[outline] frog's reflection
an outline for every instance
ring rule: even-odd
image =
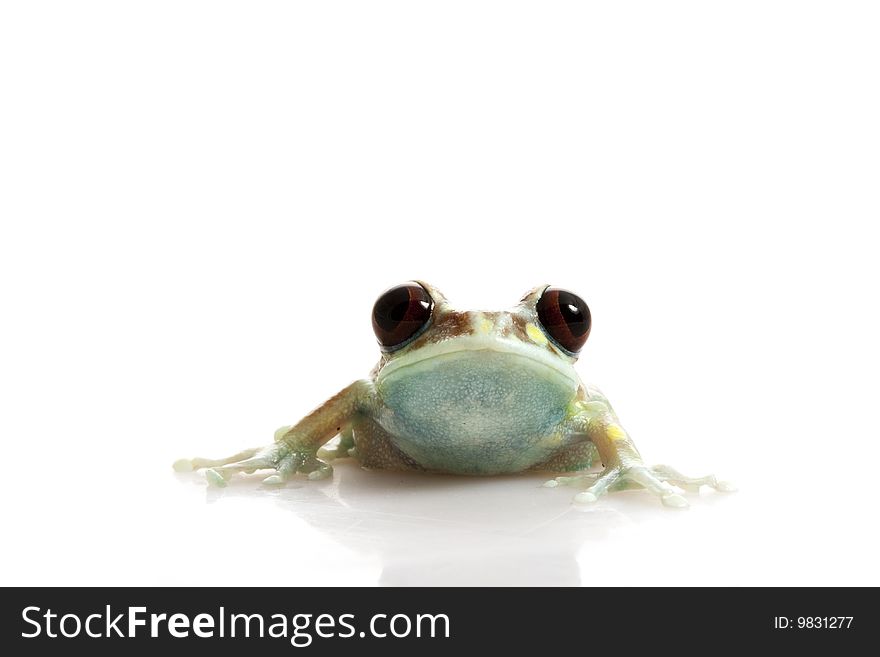
[[[208,502],[220,502],[228,496],[269,497],[349,549],[380,558],[383,568],[379,583],[383,585],[579,585],[583,578],[577,557],[586,543],[603,537],[627,518],[619,512],[601,505],[583,510],[569,504],[574,490],[540,488],[545,476],[527,476],[479,478],[361,470],[355,462],[336,462],[334,478],[322,482],[296,481],[281,489],[262,488],[254,478],[233,479],[226,489],[208,488]]]

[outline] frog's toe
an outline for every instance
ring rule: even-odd
[[[274,447],[260,449],[249,449],[227,458],[217,460],[198,458],[176,461],[173,468],[179,472],[195,470],[204,468],[206,480],[210,486],[221,487],[226,486],[229,480],[234,474],[241,473],[250,474],[261,469],[273,468],[276,459]]]
[[[349,457],[351,448],[340,445],[329,447],[323,447],[317,451],[317,456],[323,460],[332,460]]]
[[[657,465],[652,468],[652,471],[665,481],[666,481],[691,491],[696,492],[703,486],[708,486],[720,492],[733,492],[737,490],[735,485],[730,482],[717,479],[714,475],[709,475],[701,477],[690,477],[686,476],[669,466],[665,465]]]
[[[337,440],[325,445],[317,451],[317,456],[326,461],[354,456],[355,444],[352,427],[346,427],[339,435]]]
[[[686,508],[690,505],[684,497],[676,493],[672,493],[661,497],[661,501],[664,505],[675,508]]]
[[[545,482],[542,487],[555,488],[559,486],[566,486],[586,489],[573,496],[573,502],[579,504],[590,504],[596,502],[602,494],[622,482],[619,469],[614,468],[600,473],[593,473],[563,476],[556,477]]]
[[[222,459],[210,459],[198,457],[190,459],[179,459],[172,464],[173,469],[180,473],[190,472],[201,469],[206,469],[206,477],[213,477],[216,482],[218,477],[225,482],[229,473],[236,471],[248,471],[248,467],[252,471],[260,467],[267,467],[266,451],[258,448],[251,448]],[[214,475],[207,475],[208,470],[214,470]],[[217,483],[216,485],[226,485]]]
[[[332,466],[326,463],[322,463],[320,466],[308,473],[307,478],[310,480],[314,481],[326,479],[332,476],[333,470]]]
[[[228,482],[218,469],[210,468],[205,471],[206,479],[209,485],[215,487],[226,487]]]
[[[606,492],[616,484],[621,481],[622,471],[618,468],[610,468],[598,474],[577,475],[577,476],[557,478],[558,482],[565,485],[583,486],[587,485],[586,489],[574,496],[573,501],[578,504],[590,504],[595,502]]]
[[[280,486],[285,484],[287,480],[287,477],[277,472],[273,474],[268,476],[262,480],[262,484],[270,486]]]
[[[598,500],[598,496],[592,492],[588,491],[583,491],[583,492],[576,494],[573,499],[574,502],[580,504],[590,504],[594,503]]]
[[[555,488],[561,485],[574,487],[591,485],[597,481],[598,475],[596,474],[582,474],[580,475],[575,475],[559,476],[544,482],[543,487],[550,488]]]
[[[332,466],[314,455],[306,452],[293,450],[280,459],[276,469],[278,474],[286,478],[296,473],[302,473],[307,475],[308,479],[313,480],[324,479],[330,477],[333,472]]]
[[[183,473],[187,472],[191,472],[194,470],[193,463],[191,459],[179,459],[172,464],[172,468],[177,472]]]

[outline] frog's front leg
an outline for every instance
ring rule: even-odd
[[[245,450],[227,458],[217,460],[198,458],[179,460],[173,464],[176,471],[189,471],[206,467],[206,477],[209,483],[216,486],[225,486],[229,477],[237,472],[249,473],[266,469],[275,471],[262,482],[271,485],[284,484],[294,473],[306,473],[309,479],[322,479],[332,475],[332,466],[317,457],[319,448],[341,432],[346,433],[355,417],[373,402],[373,386],[370,381],[359,380],[342,390],[293,426],[280,428],[275,434],[275,442],[265,447]]]
[[[637,488],[643,488],[660,497],[665,505],[676,507],[688,507],[682,488],[697,490],[704,484],[725,492],[735,490],[731,484],[718,480],[712,475],[697,478],[687,477],[668,466],[649,466],[645,464],[629,435],[622,427],[610,404],[597,390],[591,389],[589,393],[575,401],[569,421],[569,430],[573,433],[585,435],[596,447],[604,467],[601,473],[561,477],[549,481],[545,485],[552,487],[561,484],[586,486],[585,490],[575,496],[575,501],[584,503],[595,502],[604,492]]]

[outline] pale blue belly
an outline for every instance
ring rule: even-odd
[[[491,352],[473,352],[462,356],[440,359],[427,370],[412,375],[402,371],[376,383],[383,406],[377,419],[398,447],[422,466],[431,470],[462,474],[495,474],[520,472],[549,458],[561,446],[560,424],[576,391],[571,381],[544,371],[538,375],[534,366],[522,359],[501,358]]]

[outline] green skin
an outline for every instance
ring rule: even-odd
[[[281,485],[298,472],[312,480],[332,475],[331,458],[354,457],[365,467],[476,475],[510,474],[529,471],[576,472],[591,468],[597,455],[605,468],[599,473],[555,477],[544,486],[575,485],[584,489],[574,497],[576,502],[594,502],[607,491],[641,488],[655,494],[668,506],[686,507],[682,488],[696,490],[703,484],[725,492],[734,488],[712,476],[689,478],[666,466],[647,466],[604,395],[596,388],[582,383],[573,367],[576,357],[562,350],[544,333],[534,308],[546,285],[535,288],[508,312],[456,311],[439,291],[422,281],[435,303],[429,324],[413,339],[392,351],[386,351],[368,378],[352,383],[293,426],[278,429],[273,445],[250,449],[220,460],[196,458],[177,461],[173,467],[180,472],[204,468],[210,485],[225,486],[230,475],[272,469],[264,484]],[[333,449],[323,446],[339,434],[340,439]]]

